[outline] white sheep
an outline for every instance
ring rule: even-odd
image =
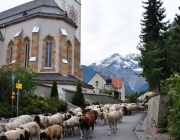
[[[1,123],[0,126],[0,133],[1,131],[5,132],[9,130],[15,129],[16,128],[20,126],[21,125],[26,123],[24,120],[20,119],[15,119],[14,121],[7,123]]]
[[[54,138],[58,138],[56,139],[61,140],[62,136],[63,138],[62,131],[62,127],[59,125],[53,125],[49,127],[44,130],[42,130],[42,132],[40,134],[40,139],[43,139],[44,137],[44,140],[46,139],[53,140]]]
[[[119,116],[119,122],[122,122],[123,114],[123,113],[122,109],[120,109],[118,110]]]
[[[65,136],[65,132],[68,137],[68,130],[72,131],[71,132],[71,136],[75,135],[74,134],[74,127],[77,127],[78,128],[78,132],[80,132],[79,121],[79,117],[75,116],[72,116],[71,118],[65,121],[63,121],[63,126],[64,134]]]
[[[58,114],[55,114],[51,116],[45,116],[42,118],[42,122],[45,126],[45,128],[46,128],[53,125],[58,124],[62,126],[62,123],[63,119],[60,113],[56,113]]]
[[[107,115],[107,118],[109,126],[109,131],[108,136],[110,136],[111,126],[112,128],[114,132],[114,134],[117,130],[117,125],[119,118],[119,112],[117,111],[111,111],[113,112],[109,112]]]
[[[40,140],[40,129],[39,125],[35,122],[30,122],[19,126],[19,128],[24,129],[28,128],[30,132],[30,136],[31,140],[33,139],[31,138],[35,136],[39,139],[37,140]]]
[[[29,139],[29,130],[27,129],[18,129],[18,128],[14,130],[9,130],[5,132],[1,137],[0,135],[0,140],[17,140],[20,139],[18,140],[25,139]]]
[[[102,125],[106,125],[107,119],[108,110],[106,109],[102,110],[101,111],[100,116],[100,120],[104,121],[102,123]]]
[[[109,110],[109,112],[114,111],[115,111],[117,110],[116,106],[111,106]]]
[[[23,119],[26,123],[34,121],[33,120],[33,118],[29,115],[22,115],[20,116],[15,118],[11,118],[10,117],[9,122],[11,122],[17,119]]]

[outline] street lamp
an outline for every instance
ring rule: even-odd
[[[15,75],[15,71],[13,67],[13,66],[16,61],[17,60],[13,60],[11,61],[12,67],[12,97],[11,95],[12,101],[12,118],[13,116],[13,101],[15,96],[13,95],[15,95],[14,88]]]

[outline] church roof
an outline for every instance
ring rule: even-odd
[[[13,23],[19,21],[24,20],[28,18],[31,18],[35,16],[49,16],[53,17],[62,18],[69,22],[75,26],[77,27],[75,23],[71,20],[69,18],[67,14],[67,12],[63,11],[54,0],[34,0],[29,2],[18,6],[2,12],[0,14],[0,25],[6,24],[5,25]]]
[[[92,85],[90,85],[84,82],[78,78],[74,76],[69,74],[70,75],[63,75],[59,73],[38,73],[38,77],[37,80],[41,83],[46,83],[53,82],[55,79],[57,83],[64,84],[77,84],[79,80],[81,81],[81,85],[84,87],[86,87],[92,89],[93,89]]]
[[[122,78],[112,78],[112,84],[113,84],[115,88],[122,88],[122,84],[123,80]]]

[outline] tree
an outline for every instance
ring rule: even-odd
[[[51,92],[50,97],[58,97],[58,92],[56,80],[54,80],[51,88]]]
[[[129,101],[131,103],[136,103],[137,101],[137,94],[131,93],[128,95]]]
[[[16,69],[15,76],[16,74],[15,83],[18,83],[18,79],[19,81],[22,85],[22,89],[20,91],[21,95],[26,96],[34,96],[34,93],[33,93],[35,89],[36,89],[39,84],[39,83],[36,79],[38,75],[37,76],[37,72],[36,72],[31,68],[27,68],[17,67]]]
[[[176,13],[176,16],[172,24],[171,23],[168,29],[165,33],[165,44],[166,48],[165,49],[167,56],[167,57],[166,61],[168,66],[169,66],[169,69],[170,75],[173,75],[175,71],[176,72],[179,73],[180,71],[180,60],[179,56],[180,48],[180,15],[179,17]]]
[[[0,102],[3,103],[8,102],[11,96],[12,92],[12,77],[11,79],[12,75],[11,77],[12,73],[12,70],[8,68],[4,67],[1,67],[0,70]]]
[[[141,2],[146,5],[142,7],[146,10],[143,14],[144,19],[142,20],[141,21],[142,28],[140,36],[140,42],[137,48],[141,52],[141,56],[135,58],[135,60],[137,60],[139,64],[139,66],[143,68],[143,72],[139,75],[145,77],[150,86],[150,88],[157,89],[158,92],[160,92],[160,81],[164,79],[169,76],[169,74],[167,70],[166,59],[165,61],[166,56],[164,50],[163,32],[167,30],[167,25],[169,21],[163,23],[163,19],[167,16],[165,14],[164,16],[165,10],[166,9],[162,8],[161,8],[163,3],[159,0],[149,0],[146,2]]]
[[[17,67],[16,69],[15,76],[14,89],[13,89],[16,93],[17,91],[17,89],[15,87],[15,83],[19,82],[17,81],[19,80],[22,85],[22,89],[20,90],[20,94],[23,96],[31,96],[33,94],[34,96],[33,91],[35,90],[39,83],[35,80],[37,77],[37,73],[30,68],[26,68]],[[12,92],[12,74],[13,68],[12,70],[11,66],[7,66],[5,67],[1,67],[0,70],[0,100],[1,102],[5,102],[10,101]]]
[[[79,80],[76,88],[76,91],[72,99],[72,104],[73,104],[80,107],[84,108],[85,106],[85,102],[84,95],[83,95],[80,81]]]

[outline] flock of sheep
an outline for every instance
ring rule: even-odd
[[[75,128],[80,134],[80,140],[81,140],[85,134],[87,139],[88,137],[92,138],[94,127],[97,122],[102,124],[103,125],[109,124],[109,128],[108,135],[110,135],[112,130],[113,130],[114,134],[117,130],[117,124],[118,122],[122,122],[123,115],[131,114],[132,113],[138,111],[143,111],[145,110],[145,106],[133,104],[127,104],[123,103],[125,104],[111,104],[87,106],[86,108],[78,108],[80,107],[70,109],[65,113],[58,113],[48,116],[49,114],[29,116],[31,115],[24,115],[14,118],[10,118],[8,123],[0,123],[0,134],[3,134],[0,136],[0,140],[27,140],[31,139],[32,140],[32,137],[36,137],[39,139],[37,140],[44,139],[48,139],[52,140],[56,138],[59,140],[64,136],[68,136],[69,133],[72,137],[74,134]]]

